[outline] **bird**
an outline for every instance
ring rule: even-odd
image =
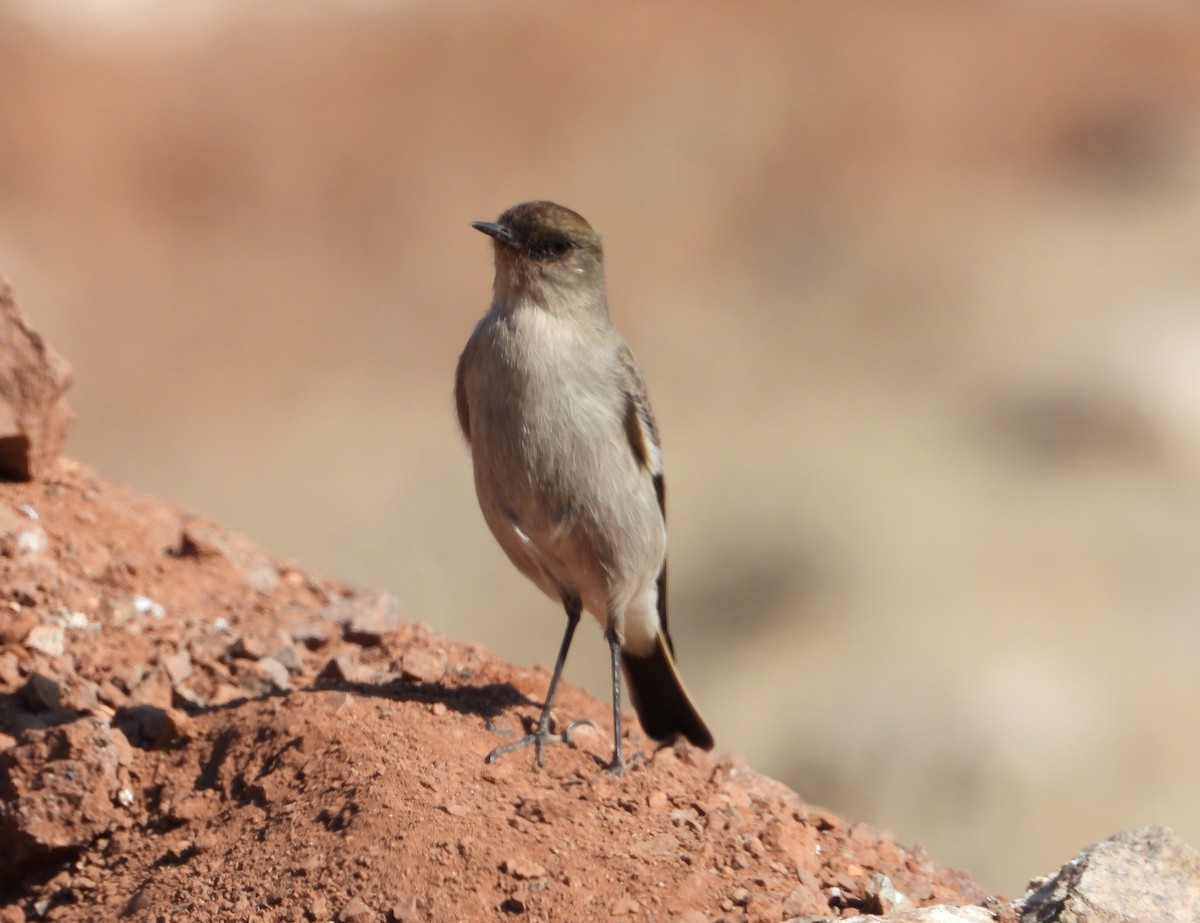
[[[607,771],[617,776],[625,772],[621,724],[622,676],[641,724],[649,738],[665,742],[681,735],[700,749],[711,749],[715,741],[681,680],[667,623],[665,484],[659,436],[640,368],[611,321],[607,305],[601,238],[581,215],[551,201],[527,201],[505,210],[496,221],[474,221],[470,226],[492,238],[495,272],[491,304],[475,327],[456,365],[455,393],[458,421],[471,453],[476,494],[484,518],[499,545],[519,571],[565,609],[567,622],[542,710],[532,733],[490,751],[487,763],[509,752],[533,745],[541,769],[547,744],[569,743],[574,721],[560,734],[550,733],[551,709],[574,633],[584,610],[597,618],[610,650],[614,745]]]

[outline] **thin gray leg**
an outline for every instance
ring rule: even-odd
[[[611,661],[614,742],[613,756],[605,770],[610,774],[619,776],[624,774],[626,767],[622,752],[621,699],[621,649],[619,640],[613,632],[609,631],[605,633],[609,644]]]
[[[486,756],[486,763],[493,763],[503,754],[535,745],[537,767],[542,768],[544,761],[544,747],[551,743],[569,743],[568,735],[573,724],[559,736],[548,733],[553,700],[563,671],[574,632],[581,617],[582,605],[578,597],[565,597],[563,601],[567,617],[567,625],[560,646],[554,669],[538,724],[532,733],[516,741],[496,747]]]

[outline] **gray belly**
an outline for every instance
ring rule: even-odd
[[[478,417],[473,416],[472,442],[477,493],[484,516],[497,541],[519,569],[553,599],[574,593],[604,625],[614,607],[619,612],[656,580],[665,555],[665,530],[651,478],[640,465],[627,440],[618,409],[562,389],[549,404],[498,400],[499,395],[484,396]]]

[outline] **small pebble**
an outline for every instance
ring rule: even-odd
[[[542,878],[546,876],[547,872],[545,868],[539,864],[530,860],[515,858],[504,859],[500,866],[501,871],[519,880],[526,880]]]
[[[338,912],[335,918],[338,923],[366,923],[375,919],[375,912],[364,902],[358,898],[351,898],[349,902]]]
[[[32,529],[21,530],[17,538],[17,549],[20,554],[35,554],[44,550],[48,544],[48,540],[44,531],[39,526]]]
[[[133,597],[132,606],[137,613],[150,615],[154,620],[161,620],[165,615],[165,610],[162,605],[146,596],[138,595]]]
[[[60,625],[36,625],[25,638],[25,646],[51,657],[61,657],[64,651],[64,628]]]
[[[647,804],[650,809],[656,812],[660,812],[666,810],[670,804],[669,799],[665,792],[661,791],[653,791],[647,798]]]

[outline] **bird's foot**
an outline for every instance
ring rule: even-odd
[[[604,770],[607,774],[616,777],[624,776],[626,770],[646,761],[646,757],[641,751],[635,751],[627,762],[624,758],[619,745],[614,751],[612,758],[609,763],[605,765]]]
[[[582,725],[592,726],[592,722],[585,719],[579,719],[568,724],[561,733],[551,733],[548,727],[540,725],[530,733],[513,742],[497,746],[485,757],[485,762],[489,764],[494,763],[502,755],[532,746],[536,748],[536,763],[539,769],[544,766],[544,750],[547,745],[558,744],[574,745],[570,735],[574,729]]]

